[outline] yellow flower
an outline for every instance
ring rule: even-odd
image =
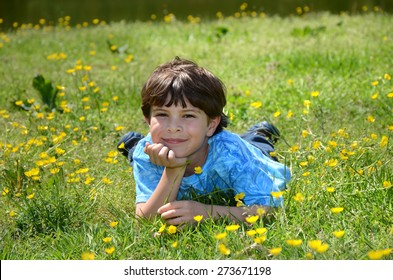
[[[331,208],[331,212],[334,213],[339,213],[343,211],[345,209],[342,207],[333,207],[335,208]]]
[[[254,242],[260,244],[264,243],[266,240],[267,239],[266,235],[261,235],[263,236],[259,236],[255,238],[254,237]]]
[[[176,249],[178,246],[178,241],[176,241],[172,243],[171,246]]]
[[[197,215],[193,217],[194,220],[199,223],[203,218],[203,215]]]
[[[239,229],[240,227],[240,225],[236,225],[238,224],[234,225],[230,225],[226,226],[226,230],[229,231],[235,231]]]
[[[94,252],[83,252],[82,255],[82,260],[93,260],[95,259],[95,255]]]
[[[387,146],[388,142],[388,138],[389,139],[387,136],[383,135],[381,139],[380,146],[380,147],[384,147]]]
[[[335,189],[334,187],[327,187],[326,190],[327,192],[332,193],[336,190]]]
[[[275,248],[271,248],[269,251],[270,254],[274,256],[276,256],[280,254],[282,250],[282,249],[281,247],[277,247]]]
[[[343,236],[344,236],[345,232],[346,231],[340,230],[342,231],[334,231],[333,234],[335,237],[340,238]]]
[[[118,221],[114,221],[110,222],[109,226],[110,224],[110,228],[111,226],[113,228],[117,226],[118,225]]]
[[[280,192],[273,192],[269,193],[275,198],[279,198],[283,196],[282,195],[285,193],[282,191],[278,191]]]
[[[259,228],[255,229],[258,234],[263,235],[261,234],[266,234],[267,232],[267,228],[263,227],[265,228]]]
[[[307,130],[302,130],[302,137],[305,138],[309,135],[309,131]]]
[[[325,160],[325,164],[330,167],[334,167],[338,164],[338,160],[336,159],[330,159],[326,161]]]
[[[389,188],[392,187],[392,183],[389,181],[384,181],[383,184],[384,189],[385,188]]]
[[[299,150],[299,146],[297,145],[295,145],[291,147],[290,150],[292,152],[298,152]]]
[[[386,73],[384,75],[384,79],[387,80],[391,80],[391,78],[392,78],[390,74]]]
[[[221,254],[225,255],[229,255],[230,254],[230,250],[223,244],[220,244],[218,248]]]
[[[264,208],[261,207],[256,210],[256,211],[259,216],[263,216],[265,213],[266,212]]]
[[[160,233],[164,232],[165,228],[166,228],[166,224],[164,224],[159,228],[158,232]]]
[[[388,249],[376,250],[375,250],[368,252],[368,255],[369,259],[373,260],[377,260],[381,259],[385,256],[387,256],[391,253],[393,249],[389,248]]]
[[[238,200],[244,199],[245,195],[244,192],[242,192],[240,193],[235,195],[234,199],[237,201]]]
[[[297,193],[293,198],[294,200],[298,202],[302,202],[304,200],[304,196],[300,193]]]
[[[28,199],[33,199],[35,195],[35,193],[33,193],[27,196]]]
[[[288,239],[290,240],[286,240],[286,243],[290,246],[294,247],[298,247],[302,244],[302,240],[298,239]]]
[[[250,105],[251,107],[256,108],[260,108],[262,106],[262,102],[258,101],[254,102],[253,101]]]
[[[319,91],[313,91],[312,93],[311,91],[311,96],[314,97],[318,97],[319,95]]]
[[[251,224],[255,223],[259,218],[259,216],[257,215],[253,215],[255,216],[249,216],[245,218],[246,221]]]
[[[277,118],[278,117],[282,114],[281,113],[280,111],[277,111],[272,115]]]
[[[115,251],[115,247],[113,245],[112,247],[107,248],[106,247],[105,252],[110,255]]]
[[[202,169],[200,166],[198,166],[194,168],[194,173],[198,175],[202,173],[203,170]]]
[[[215,239],[220,240],[224,239],[227,235],[227,233],[225,232],[217,234],[213,237],[215,237]]]
[[[308,246],[314,251],[320,253],[324,253],[329,247],[329,245],[325,243],[321,243],[323,242],[320,240],[312,240],[308,242]]]
[[[108,243],[112,241],[112,237],[106,237],[102,239],[104,243]]]
[[[30,177],[37,176],[39,173],[39,168],[33,168],[30,170],[23,173],[28,177]]]
[[[17,213],[13,210],[12,209],[9,213],[10,218],[11,217],[14,217],[16,214]]]
[[[248,230],[250,231],[246,231],[246,234],[251,237],[257,234],[256,230]]]
[[[371,123],[375,122],[375,118],[373,116],[369,115],[367,118],[367,121]]]
[[[168,228],[168,232],[171,234],[175,234],[177,231],[177,227],[173,225],[170,225]]]

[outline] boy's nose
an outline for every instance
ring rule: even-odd
[[[179,123],[177,119],[171,119],[168,124],[168,127],[167,128],[169,132],[177,132],[181,130],[181,126],[180,121]]]

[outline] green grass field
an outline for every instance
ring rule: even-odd
[[[309,13],[285,18],[246,13],[210,21],[190,17],[189,22],[180,22],[170,17],[149,22],[90,23],[74,26],[69,18],[63,18],[54,26],[48,26],[44,21],[31,25],[20,25],[2,33],[0,39],[0,128],[0,203],[0,259],[292,259],[392,259],[393,237],[393,55],[393,16],[380,12],[334,15],[326,13]],[[165,227],[160,219],[150,222],[136,220],[134,216],[135,185],[126,159],[115,150],[121,135],[130,130],[147,133],[140,107],[140,90],[145,80],[158,64],[171,60],[175,56],[188,58],[207,68],[221,78],[227,87],[227,113],[231,120],[229,130],[240,133],[256,122],[267,119],[280,129],[282,138],[276,147],[278,159],[292,168],[292,179],[284,193],[285,207],[277,211],[272,220],[235,225],[224,220],[177,228]]]

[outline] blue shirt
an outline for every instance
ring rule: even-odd
[[[282,206],[282,198],[276,198],[272,197],[271,192],[278,192],[286,189],[286,184],[290,179],[290,170],[284,165],[271,159],[263,154],[260,150],[247,142],[234,133],[225,130],[208,139],[209,149],[208,156],[206,161],[202,168],[202,173],[189,176],[182,179],[177,198],[178,200],[190,198],[190,193],[198,194],[202,195],[211,193],[217,190],[230,191],[234,194],[245,193],[243,201],[245,205]],[[139,141],[133,153],[133,166],[134,178],[136,182],[136,202],[146,202],[150,197],[158,184],[165,167],[156,165],[151,163],[148,155],[143,152],[146,142],[152,143],[150,133],[146,137]]]

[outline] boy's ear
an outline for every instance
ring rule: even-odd
[[[213,135],[216,130],[216,129],[219,124],[221,120],[221,116],[218,116],[212,119],[210,119],[210,121],[208,125],[208,129],[207,136],[209,137]]]

